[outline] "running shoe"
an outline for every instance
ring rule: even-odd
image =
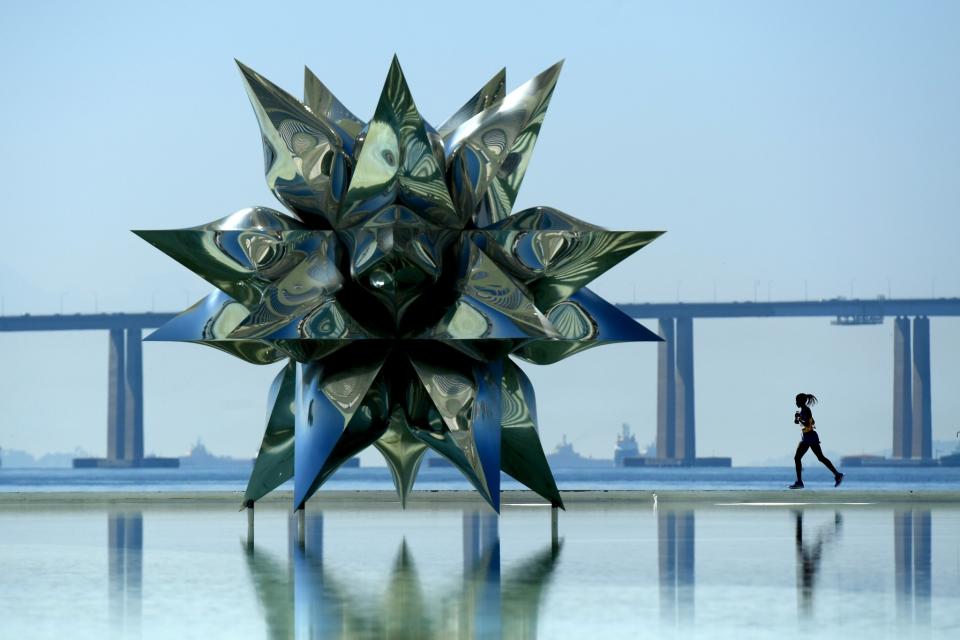
[[[804,488],[804,484],[800,481],[798,481],[788,487],[790,489],[800,489]]]
[[[844,477],[844,473],[838,473],[835,477],[835,487],[838,487],[842,482]]]

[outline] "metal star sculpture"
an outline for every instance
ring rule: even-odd
[[[372,120],[358,120],[307,68],[303,103],[238,61],[261,130],[268,187],[295,217],[262,207],[245,209],[209,224],[188,229],[134,232],[212,284],[217,289],[147,338],[208,344],[256,365],[287,361],[270,388],[266,430],[243,500],[246,506],[294,477],[294,508],[299,508],[347,460],[372,444],[384,455],[404,506],[427,447],[454,464],[498,512],[501,470],[560,508],[562,501],[538,436],[534,394],[530,381],[510,357],[548,365],[590,347],[611,342],[660,340],[657,336],[584,287],[596,277],[659,236],[661,232],[608,231],[551,208],[538,207],[511,213],[562,64],[558,63],[505,96],[503,69],[436,130],[418,112],[398,62],[394,58]]]

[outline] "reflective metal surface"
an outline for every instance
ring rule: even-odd
[[[322,228],[329,228],[345,194],[350,178],[352,159],[344,150],[344,140],[340,134],[342,127],[337,127],[320,114],[312,112],[301,102],[238,61],[252,105],[259,123],[262,136],[265,170],[268,185],[278,199],[307,223]]]
[[[459,362],[451,357],[441,359],[428,360],[416,359],[412,360],[416,372],[443,421],[440,429],[435,424],[426,429],[414,428],[413,435],[455,464],[493,508],[499,511],[500,467],[500,391],[502,368],[500,360],[488,364]]]
[[[437,128],[438,133],[444,141],[462,124],[502,99],[505,95],[506,69],[504,68],[499,71],[472,97],[456,112]]]
[[[364,122],[351,113],[313,73],[310,69],[305,67],[304,82],[304,104],[312,113],[324,119],[335,129],[346,152],[352,156],[356,139],[365,126]]]
[[[268,407],[265,434],[249,480],[244,497],[244,506],[259,499],[292,477],[294,469],[294,451],[296,384],[296,364],[291,360],[278,374],[271,386],[268,398]]]
[[[209,224],[187,229],[136,233],[211,283],[217,290],[154,333],[149,339],[190,341],[212,346],[259,365],[288,360],[271,391],[267,429],[244,502],[258,500],[292,474],[295,480],[295,506],[300,507],[345,460],[372,443],[384,455],[404,505],[427,447],[448,458],[497,510],[501,469],[557,506],[563,505],[537,436],[533,389],[510,356],[548,365],[589,347],[614,342],[659,340],[656,336],[583,287],[658,236],[660,232],[608,231],[546,206],[510,214],[563,64],[559,62],[507,94],[504,71],[499,72],[437,129],[419,113],[398,60],[394,57],[371,122],[360,121],[307,68],[303,103],[243,64],[238,64],[261,130],[267,185],[295,218],[266,208],[246,209]]]
[[[296,392],[296,428],[294,505],[299,508],[335,469],[364,448],[374,443],[385,432],[388,417],[387,396],[383,383],[373,384],[384,363],[381,357],[351,349],[319,362],[302,365],[297,369]]]
[[[502,406],[501,467],[503,471],[547,500],[554,506],[563,508],[563,503],[537,432],[536,402],[532,384],[523,371],[510,360],[505,360],[502,381]]]
[[[554,210],[539,208],[518,213],[493,227],[472,233],[482,248],[507,269],[509,273],[527,286],[538,307],[545,309],[569,297],[600,275],[660,236],[662,232],[614,232],[600,229]],[[564,221],[569,228],[559,228],[558,220]]]
[[[374,444],[383,456],[391,473],[400,500],[401,506],[405,507],[409,493],[412,488],[423,457],[426,452],[427,445],[412,434],[404,412],[401,408],[397,406],[392,413],[386,431]]]
[[[519,358],[538,364],[551,364],[583,350],[609,343],[659,340],[658,336],[585,287],[546,311],[547,318],[559,335],[554,339],[537,339],[528,341],[513,352]]]
[[[545,114],[562,66],[559,62],[510,93],[501,101],[495,103],[458,127],[444,139],[445,150],[451,164],[450,180],[457,203],[475,210],[476,226],[485,227],[509,216],[531,157]]]

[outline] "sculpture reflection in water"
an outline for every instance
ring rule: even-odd
[[[795,520],[795,545],[797,565],[797,578],[798,608],[801,618],[808,618],[813,616],[815,587],[825,548],[833,544],[839,537],[842,527],[842,517],[839,511],[835,512],[832,521],[819,527],[813,537],[808,534],[804,538],[803,513],[802,509],[794,512]]]
[[[895,557],[895,587],[898,621],[908,625],[915,623],[929,624],[930,619],[932,535],[931,526],[931,510],[898,510],[893,513]]]
[[[694,617],[695,571],[695,516],[693,510],[680,510],[658,509],[657,514],[658,538],[658,556],[661,620],[666,623],[685,624],[692,622]]]
[[[111,628],[121,636],[135,636],[139,634],[141,615],[143,566],[143,521],[141,512],[110,512],[107,519],[108,533],[108,597]]]
[[[547,546],[501,573],[498,521],[492,514],[465,512],[463,516],[463,569],[460,581],[449,585],[442,598],[428,597],[414,557],[405,539],[399,544],[389,577],[378,594],[373,594],[354,582],[351,575],[338,574],[323,560],[323,514],[308,517],[308,535],[303,545],[298,544],[293,518],[290,527],[288,560],[284,561],[259,548],[245,547],[248,568],[268,627],[269,637],[274,639],[298,637],[324,638],[384,637],[397,639],[464,638],[536,638],[540,606],[559,558],[560,549]]]
[[[343,463],[373,445],[390,467],[401,505],[405,504],[426,450],[431,449],[457,467],[495,511],[499,511],[501,470],[558,508],[564,506],[538,436],[534,390],[516,359],[547,366],[596,345],[661,339],[585,286],[660,235],[659,231],[609,231],[547,206],[512,212],[562,66],[559,62],[511,92],[505,92],[505,70],[498,73],[445,122],[435,129],[419,113],[398,61],[394,57],[372,118],[366,123],[355,116],[307,69],[302,102],[245,65],[238,65],[261,130],[267,185],[291,215],[263,207],[248,208],[199,227],[135,233],[215,286],[215,291],[155,331],[148,339],[202,343],[254,364],[285,363],[270,389],[265,433],[242,503],[246,508],[290,478],[294,480],[294,508],[298,510]]]

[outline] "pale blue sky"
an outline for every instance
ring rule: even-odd
[[[371,116],[392,55],[397,52],[421,112],[436,125],[503,65],[511,89],[562,57],[567,59],[516,208],[544,204],[612,229],[667,229],[668,234],[599,280],[593,288],[612,301],[726,300],[850,296],[960,296],[960,123],[960,5],[951,2],[673,3],[595,2],[577,9],[554,2],[422,3],[404,11],[399,3],[72,3],[6,3],[0,11],[1,114],[6,125],[0,164],[0,213],[8,234],[0,260],[0,293],[7,314],[93,311],[174,310],[206,293],[205,283],[130,233],[128,229],[191,227],[253,204],[281,208],[264,185],[258,129],[232,60],[236,57],[295,94],[301,93],[302,65],[307,64],[362,118]],[[892,327],[834,328],[825,320],[696,322],[697,422],[701,454],[732,455],[738,465],[790,454],[795,444],[791,399],[798,390],[819,394],[818,424],[828,454],[888,448],[891,437]],[[80,334],[0,334],[0,446],[37,452],[82,447],[101,455],[105,449],[107,336]],[[260,442],[267,387],[276,367],[258,368],[196,345],[146,345],[146,449],[165,455],[183,453],[198,435],[216,452],[252,456]],[[543,439],[549,451],[565,432],[584,453],[609,457],[620,422],[630,422],[644,442],[653,439],[655,417],[655,345],[599,348],[549,368],[528,368],[537,387]],[[960,427],[960,319],[932,321],[934,438],[949,440]]]

